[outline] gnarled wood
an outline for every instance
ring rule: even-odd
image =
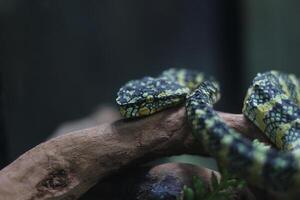
[[[205,155],[207,153],[201,147],[193,138],[186,119],[184,108],[173,108],[142,119],[130,120],[122,120],[109,124],[105,124],[74,132],[57,137],[43,143],[37,146],[25,153],[12,163],[0,171],[0,195],[2,200],[24,200],[47,199],[57,200],[60,199],[75,199],[85,192],[98,181],[105,177],[122,168],[127,167],[133,163],[161,156],[188,153],[193,153]],[[236,129],[246,136],[253,138],[259,138],[263,135],[250,123],[242,115],[238,115],[219,113],[229,125]]]

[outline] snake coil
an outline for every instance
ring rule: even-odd
[[[283,73],[276,71],[271,71],[259,74],[255,77],[246,95],[243,108],[243,114],[255,124],[274,144],[278,149],[254,143],[226,125],[213,108],[213,104],[217,102],[220,96],[219,85],[214,79],[196,71],[183,69],[168,69],[156,78],[148,77],[138,80],[131,81],[126,84],[119,90],[117,100],[122,115],[127,118],[132,118],[146,116],[167,108],[183,103],[185,103],[188,119],[193,131],[193,134],[217,161],[218,165],[243,178],[249,182],[263,188],[273,191],[278,191],[295,193],[300,186],[300,110],[299,106],[300,102],[300,88],[298,79],[293,75]]]

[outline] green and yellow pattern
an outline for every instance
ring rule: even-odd
[[[167,108],[185,103],[187,112],[188,120],[191,125],[194,135],[222,167],[253,184],[272,191],[282,191],[286,192],[297,193],[300,186],[300,95],[299,80],[293,75],[272,71],[260,74],[255,77],[246,95],[243,108],[243,114],[265,133],[278,149],[275,149],[258,142],[252,142],[246,138],[242,137],[239,133],[227,126],[225,122],[221,119],[213,108],[213,104],[218,101],[220,96],[219,85],[214,79],[196,71],[183,69],[170,69],[165,71],[156,78],[148,77],[138,80],[130,81],[122,87],[118,93],[117,101],[122,115],[127,118],[132,118],[150,115]]]

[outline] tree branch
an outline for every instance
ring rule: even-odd
[[[94,185],[98,181],[122,168],[127,167],[131,164],[157,157],[178,154],[189,153],[205,155],[207,154],[197,142],[193,138],[185,116],[185,110],[183,107],[170,109],[145,118],[133,120],[122,120],[114,122],[110,124],[105,124],[59,136],[43,143],[26,152],[12,163],[0,171],[0,193],[1,199],[8,200],[21,200],[49,199],[53,200],[64,199],[76,199]],[[241,115],[237,115],[224,113],[219,114],[226,121],[228,125],[236,129],[244,135],[250,138],[259,138],[263,141],[267,141],[259,131]]]

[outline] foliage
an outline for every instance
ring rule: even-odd
[[[239,189],[239,190],[245,187],[246,186],[246,182],[242,180],[233,177],[226,171],[225,170],[222,174],[222,178],[219,182],[216,175],[213,171],[211,177],[211,189],[208,189],[208,188],[200,177],[193,177],[193,183],[191,188],[186,186],[184,186],[182,194],[181,200],[200,200],[204,199],[209,200],[225,200],[232,199],[233,197],[234,191]]]

